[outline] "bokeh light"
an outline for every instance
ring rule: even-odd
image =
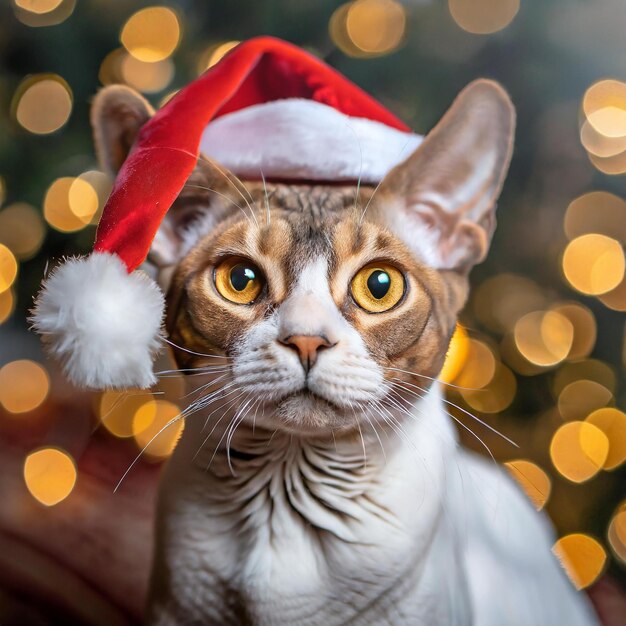
[[[471,338],[467,340],[466,349],[466,356],[460,372],[454,380],[455,385],[469,390],[473,390],[482,388],[489,384],[493,378],[496,370],[496,360],[492,350],[487,344],[475,338]]]
[[[396,50],[403,41],[406,25],[405,8],[395,0],[356,0],[340,6],[333,14],[329,23],[329,33],[335,45],[347,55],[355,57],[370,57],[388,54]]]
[[[149,425],[156,415],[156,405],[152,395],[144,391],[138,390],[128,390],[124,391],[107,391],[102,394],[99,405],[99,415],[101,423],[110,433],[119,438],[128,438],[136,434],[137,427],[134,423],[135,414],[141,409],[143,410],[144,420]]]
[[[609,443],[608,453],[603,465],[603,468],[607,470],[614,470],[626,461],[626,414],[618,409],[610,407],[596,409],[586,418],[586,422],[595,426],[601,430],[607,438]]]
[[[556,311],[536,311],[527,314],[517,321],[514,328],[515,344],[520,353],[530,362],[538,366],[545,367],[553,366],[564,360],[568,355],[572,347],[574,339],[574,327],[567,317]]]
[[[167,7],[149,7],[140,10],[133,14],[124,25],[120,37],[122,44],[131,55],[140,61],[152,63],[164,60],[172,54],[179,44],[181,32],[178,17],[172,9]]]
[[[621,312],[626,311],[626,275],[625,278],[621,281],[619,285],[612,290],[604,294],[601,294],[598,298],[604,305],[613,310]]]
[[[17,360],[6,364],[0,370],[0,404],[8,412],[18,414],[29,412],[39,407],[47,398],[50,388],[50,382],[48,374],[43,366],[33,361],[27,360]]]
[[[50,12],[56,9],[62,4],[63,0],[13,0],[16,6],[27,11],[38,14],[42,14]]]
[[[572,482],[581,483],[590,479],[598,473],[606,461],[609,450],[609,440],[602,430],[592,424],[581,421],[571,421],[561,426],[555,433],[550,444],[550,455],[553,465],[561,475]]]
[[[573,340],[567,358],[571,360],[576,360],[587,357],[594,350],[597,334],[597,327],[595,318],[592,312],[588,307],[576,302],[570,302],[553,306],[551,310],[567,318],[572,325],[574,331]]]
[[[198,73],[201,74],[209,68],[213,66],[223,58],[226,54],[241,42],[237,40],[233,40],[210,46],[200,55],[198,62]]]
[[[23,128],[32,133],[42,135],[54,132],[63,126],[68,120],[72,111],[73,99],[70,87],[60,76],[47,74],[30,77],[23,81],[16,91],[13,102],[16,120]]]
[[[29,204],[23,203],[17,203],[0,210],[0,243],[8,247],[18,260],[29,260],[39,251],[45,236],[45,227],[40,212]]]
[[[610,291],[620,284],[625,275],[626,263],[624,257],[624,252],[620,243],[614,239],[604,235],[592,233],[580,236],[572,240],[565,249],[562,263],[565,276],[572,287],[582,293],[590,295],[599,295]]]
[[[553,547],[553,551],[562,564],[574,585],[579,589],[583,589],[595,582],[603,571],[606,561],[606,552],[600,543],[591,536],[580,533],[573,533],[560,538]]]
[[[477,390],[467,389],[461,389],[460,392],[466,403],[474,410],[484,413],[497,413],[503,411],[510,406],[516,396],[517,384],[515,376],[508,367],[499,362],[495,362],[495,370],[493,375],[489,382],[482,388]]]
[[[12,289],[7,289],[7,290],[0,292],[0,324],[4,323],[12,314],[14,310],[15,306],[15,298]]]
[[[25,459],[23,474],[27,488],[34,498],[46,506],[53,506],[66,499],[71,493],[74,488],[77,478],[77,472],[75,462],[67,452],[57,448],[48,447],[31,452]]]
[[[545,471],[536,464],[530,461],[521,459],[505,462],[504,465],[508,470],[515,481],[518,482],[537,510],[541,510],[545,505],[549,498],[551,490],[551,480]]]
[[[558,397],[558,409],[560,414],[563,419],[568,421],[579,420],[583,420],[594,410],[605,407],[613,400],[613,394],[607,388],[595,381],[582,379],[574,381],[565,386]]]
[[[607,534],[607,538],[612,551],[619,560],[626,564],[626,502],[622,502],[617,508],[610,522]]]
[[[121,62],[121,73],[125,83],[143,93],[156,93],[166,88],[171,82],[174,76],[175,70],[174,65],[170,59],[150,63],[142,61],[131,55],[125,55]]]
[[[9,248],[5,245],[0,243],[0,293],[2,293],[10,288],[13,284],[16,278],[18,270],[17,260]]]
[[[560,368],[555,374],[553,384],[554,395],[558,398],[560,394],[566,386],[575,381],[580,380],[589,380],[597,382],[614,394],[616,387],[616,375],[612,368],[607,364],[596,359],[583,359],[576,361],[567,363]]]
[[[439,375],[439,379],[445,383],[450,383],[456,379],[463,367],[467,359],[469,348],[469,338],[466,332],[460,324],[457,324],[455,331],[451,339],[444,365]]]
[[[475,34],[491,34],[501,30],[510,24],[517,14],[520,7],[520,0],[448,0],[450,13],[455,21],[463,30]]]
[[[164,400],[154,400],[154,407],[144,405],[135,412],[133,422],[134,437],[137,445],[148,459],[161,460],[168,457],[172,452],[184,428],[184,419],[180,417],[180,408],[174,403]]]
[[[46,27],[56,25],[61,23],[71,16],[75,8],[76,0],[12,0],[13,7],[16,18],[25,25],[32,27]]]
[[[83,229],[91,220],[99,207],[98,195],[91,185],[85,180],[72,177],[61,177],[53,182],[47,190],[44,200],[44,217],[50,226],[61,232],[73,232]]]
[[[622,242],[626,242],[626,202],[614,194],[604,191],[594,191],[584,194],[572,201],[568,206],[564,220],[564,229],[567,236],[570,240],[589,233],[602,234]]]
[[[595,83],[588,88],[583,97],[583,110],[587,119],[596,131],[607,137],[621,137],[626,136],[626,82],[610,79],[605,79]]]
[[[404,35],[406,20],[404,8],[400,3],[393,0],[358,0],[350,5],[346,17],[346,30],[349,37],[355,46],[367,54],[378,55],[386,54],[398,47]]]
[[[508,273],[503,273],[487,279],[477,286],[472,299],[472,309],[479,321],[492,331],[502,333],[512,330],[517,320],[525,314],[544,308],[547,302],[546,296],[534,281],[526,277]]]

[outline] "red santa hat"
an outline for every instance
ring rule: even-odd
[[[42,335],[52,354],[62,361],[67,376],[76,384],[93,388],[149,387],[156,381],[151,366],[161,346],[164,297],[158,286],[143,272],[136,270],[147,256],[163,218],[175,200],[195,166],[200,152],[212,157],[242,178],[292,179],[315,181],[357,181],[375,184],[418,145],[421,138],[373,98],[317,58],[291,44],[273,38],[259,37],[240,44],[199,78],[184,88],[142,128],[131,152],[119,173],[99,224],[93,253],[84,258],[68,259],[50,274],[37,298],[33,315],[33,327]]]

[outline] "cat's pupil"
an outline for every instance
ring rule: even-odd
[[[382,299],[389,291],[391,280],[389,275],[387,272],[380,270],[376,270],[372,272],[367,281],[368,288],[373,297],[377,299]]]
[[[241,264],[239,264],[232,268],[230,274],[230,281],[232,286],[235,290],[240,292],[245,290],[249,283],[257,278],[255,272],[251,267]]]

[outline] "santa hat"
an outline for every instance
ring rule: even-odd
[[[151,365],[162,344],[164,297],[158,286],[142,271],[135,271],[147,256],[160,224],[194,168],[200,152],[214,158],[242,178],[318,181],[357,181],[374,184],[419,145],[421,138],[373,98],[314,56],[288,43],[270,37],[259,37],[240,44],[199,78],[184,88],[141,129],[131,153],[120,170],[100,221],[93,252],[85,258],[68,259],[48,276],[34,306],[33,323],[51,352],[62,361],[67,376],[76,384],[93,388],[147,387],[156,382]]]

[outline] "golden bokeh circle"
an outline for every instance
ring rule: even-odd
[[[519,484],[531,501],[537,510],[541,510],[548,501],[551,491],[551,480],[545,471],[536,464],[530,461],[521,459],[505,462],[504,465],[515,481]]]
[[[50,388],[50,382],[47,370],[41,365],[31,360],[18,360],[7,363],[0,370],[0,403],[6,411],[16,414],[27,413],[41,406],[48,396]]]
[[[613,395],[611,391],[599,383],[591,380],[581,379],[572,382],[565,386],[559,395],[557,404],[560,415],[566,421],[583,420],[594,410],[605,407],[613,400]]]
[[[607,533],[607,537],[610,547],[617,558],[624,563],[626,563],[626,502],[623,502],[616,510],[610,521]]]
[[[559,368],[555,373],[553,384],[554,394],[557,398],[566,386],[575,381],[580,380],[590,380],[598,383],[608,389],[611,393],[615,394],[616,384],[616,375],[612,367],[605,363],[596,359],[580,359],[582,360],[568,362]]]
[[[68,120],[71,114],[73,103],[73,96],[69,86],[59,75],[36,75],[25,79],[18,88],[14,97],[13,105],[16,119],[23,128],[32,133],[41,135],[50,134],[61,128]]]
[[[470,33],[483,35],[497,32],[508,26],[518,13],[520,6],[520,0],[448,0],[449,11],[456,23],[464,30]]]
[[[231,41],[227,41],[216,45],[212,45],[207,48],[200,54],[197,67],[199,75],[219,62],[228,52],[237,46],[241,42],[238,40],[233,40]]]
[[[153,410],[144,406],[139,408],[135,413],[133,419],[133,426],[135,442],[147,459],[160,460],[167,458],[173,451],[184,428],[184,420],[180,415],[180,408],[175,404],[166,400],[155,400],[154,414],[153,418],[147,413]]]
[[[610,407],[604,407],[596,410],[587,416],[586,422],[595,426],[601,430],[607,437],[609,444],[608,454],[602,467],[606,470],[614,470],[626,461],[626,414],[616,408]]]
[[[15,297],[13,293],[12,289],[8,289],[0,293],[0,324],[4,323],[12,314],[14,310],[15,306]]]
[[[475,390],[461,389],[460,392],[466,403],[473,409],[482,413],[497,413],[502,411],[509,407],[515,398],[517,387],[517,382],[515,376],[510,369],[501,363],[496,362],[495,372],[488,384],[480,389]]]
[[[142,408],[147,427],[156,415],[156,405],[152,395],[144,391],[138,390],[114,391],[107,391],[103,393],[100,399],[98,411],[101,423],[110,433],[119,438],[132,438],[136,433],[137,426],[134,422],[134,415]]]
[[[17,203],[8,206],[0,211],[0,242],[8,247],[19,260],[26,260],[31,258],[39,251],[45,236],[45,227],[40,212],[29,204],[23,203]]]
[[[13,0],[16,6],[26,11],[37,14],[44,14],[53,11],[59,7],[64,0]]]
[[[571,240],[582,235],[592,233],[605,235],[619,241],[626,241],[626,202],[614,194],[604,191],[592,191],[576,198],[568,206],[564,220],[564,229],[567,237]]]
[[[483,388],[490,383],[494,376],[496,369],[496,360],[492,350],[486,343],[474,338],[469,338],[466,347],[466,357],[460,372],[455,379],[455,385],[468,390],[474,390]]]
[[[85,182],[75,186],[76,177],[61,177],[54,181],[47,190],[44,200],[44,218],[49,225],[61,232],[74,232],[82,229],[90,222],[86,218],[92,210],[97,210],[97,195]],[[73,207],[70,203],[70,193],[73,187]],[[82,204],[83,199],[87,204]]]
[[[589,295],[598,295],[606,293],[618,286],[624,277],[626,269],[626,262],[621,244],[614,239],[601,234],[591,233],[574,238],[567,246],[564,253],[562,263],[565,276],[572,287],[582,293]]]
[[[403,39],[406,25],[406,17],[404,7],[398,2],[394,0],[359,0],[349,4],[345,20],[346,33],[354,46],[367,55],[382,55],[390,53],[399,46]]]
[[[553,552],[561,562],[571,580],[577,589],[584,589],[596,581],[604,569],[607,557],[606,552],[600,543],[591,536],[581,533],[573,533],[560,538],[553,546]]]
[[[129,54],[125,54],[121,61],[120,70],[124,82],[140,92],[147,93],[156,93],[166,88],[170,83],[174,77],[175,69],[173,62],[168,58],[152,63],[144,62]]]
[[[609,440],[603,431],[593,424],[582,421],[572,421],[564,424],[554,433],[550,445],[550,457],[555,468],[562,476],[574,483],[582,483],[592,479],[603,467],[609,454]]]
[[[587,357],[592,351],[595,345],[597,334],[597,327],[595,318],[592,312],[588,307],[576,302],[570,302],[553,306],[552,310],[566,317],[572,325],[574,330],[574,334],[572,344],[569,352],[567,356],[568,360],[576,360]]]
[[[612,79],[604,79],[593,84],[585,92],[582,104],[584,114],[591,125],[597,132],[607,137],[622,137],[626,135],[626,83]]]
[[[574,341],[574,327],[566,316],[556,311],[534,311],[523,316],[515,324],[513,334],[516,346],[521,355],[532,364],[542,367],[548,367],[556,365],[564,360],[569,354]]]
[[[449,345],[444,364],[438,378],[445,383],[452,383],[460,373],[467,359],[469,348],[469,338],[466,332],[460,324],[457,324]]]
[[[613,310],[621,312],[626,311],[626,275],[625,278],[621,281],[619,285],[612,290],[597,297],[604,305]]]
[[[133,14],[123,26],[120,37],[121,42],[128,52],[140,61],[152,63],[167,59],[176,49],[180,41],[181,32],[180,25],[177,15],[170,7],[153,6],[142,9]]]
[[[16,278],[18,271],[18,266],[16,258],[8,247],[0,242],[0,293],[2,293],[10,288],[13,284]]]
[[[33,497],[46,506],[56,505],[68,497],[74,488],[77,477],[77,469],[74,461],[68,453],[58,448],[47,447],[33,451],[26,457],[23,470],[23,474],[26,486]]]

